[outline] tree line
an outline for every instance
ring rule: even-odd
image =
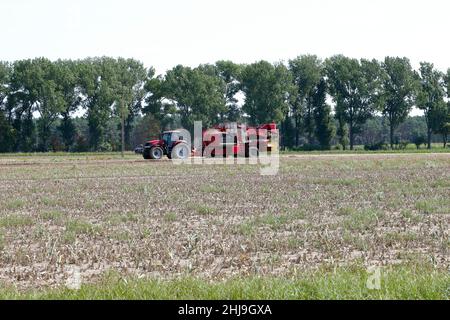
[[[178,65],[162,75],[156,75],[153,67],[147,68],[140,62],[133,59],[103,57],[78,60],[62,60],[52,61],[42,58],[0,63],[0,152],[65,150],[78,151],[117,150],[144,140],[161,130],[182,127],[190,129],[195,121],[202,121],[205,127],[229,121],[243,122],[252,125],[275,122],[280,125],[282,145],[292,148],[306,146],[328,150],[335,142],[345,149],[353,149],[359,138],[366,134],[368,123],[374,119],[383,119],[383,129],[388,131],[381,139],[387,139],[392,149],[398,142],[397,130],[407,119],[414,106],[424,111],[425,141],[429,149],[434,135],[440,135],[445,147],[450,130],[450,68],[445,74],[437,70],[432,63],[422,62],[418,70],[414,70],[408,58],[386,57],[383,61],[349,58],[340,54],[323,60],[314,55],[303,55],[284,63],[272,63],[261,61],[250,64],[237,64],[230,61],[219,61],[214,64],[203,64],[194,68]]]

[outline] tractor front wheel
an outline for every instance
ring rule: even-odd
[[[162,148],[160,147],[154,147],[150,149],[150,158],[154,160],[161,160],[164,154],[164,152]]]

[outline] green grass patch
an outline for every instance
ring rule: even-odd
[[[164,214],[164,220],[167,222],[175,222],[177,219],[177,214],[172,212],[171,212]]]
[[[207,184],[209,185],[204,185],[200,186],[199,190],[200,192],[209,194],[210,193],[222,193],[226,194],[229,190],[228,190],[222,186]]]
[[[135,213],[129,212],[125,213],[115,213],[108,217],[107,219],[110,225],[118,225],[126,223],[133,223],[138,222],[138,217]]]
[[[365,237],[359,234],[353,234],[352,232],[345,230],[343,234],[342,238],[344,242],[345,243],[350,245],[356,249],[362,251],[367,251],[370,247],[370,241]]]
[[[450,212],[450,200],[448,199],[430,199],[428,200],[424,200],[416,202],[415,206],[417,210],[421,213],[426,214],[449,214]]]
[[[10,287],[0,289],[0,299],[95,299],[123,299],[132,300],[145,299],[149,300],[160,299],[174,300],[179,299],[208,299],[212,300],[223,299],[237,300],[242,299],[246,300],[275,299],[287,300],[330,299],[356,299],[360,300],[379,299],[449,299],[450,287],[450,278],[448,272],[444,270],[436,270],[431,267],[399,266],[381,269],[380,289],[369,289],[367,284],[372,274],[362,267],[353,266],[336,268],[322,268],[316,271],[306,272],[299,276],[285,277],[245,277],[235,278],[222,282],[211,282],[196,278],[184,277],[172,280],[143,279],[131,278],[124,279],[113,273],[106,275],[96,284],[85,284],[78,290],[60,289],[44,291],[38,291],[20,292]]]
[[[34,220],[29,216],[14,214],[12,214],[7,216],[0,218],[0,227],[11,228],[16,228],[21,227],[30,226],[34,224]]]
[[[354,231],[358,231],[360,232],[369,230],[376,226],[378,221],[384,214],[380,211],[372,209],[366,209],[364,210],[355,210],[349,213],[346,217],[343,224],[346,229]]]
[[[270,227],[275,230],[279,229],[288,224],[296,220],[303,219],[305,218],[305,213],[302,211],[296,211],[291,213],[275,214],[268,214],[255,218],[253,222],[256,225],[266,225]]]
[[[211,215],[215,213],[216,211],[216,209],[206,205],[198,205],[200,206],[196,206],[195,209],[196,213],[200,215]]]
[[[353,179],[333,178],[327,178],[329,179],[319,178],[320,179],[315,178],[317,179],[312,179],[311,182],[313,184],[325,185],[336,186],[351,186],[356,185],[361,182],[357,179]]]
[[[12,199],[14,200],[7,201],[5,205],[6,209],[11,210],[17,210],[23,208],[25,205],[25,201],[24,201],[20,199]]]
[[[383,238],[386,244],[386,245],[390,246],[401,245],[406,245],[407,243],[416,241],[420,240],[418,235],[414,232],[410,231],[407,231],[403,232],[388,232],[384,234],[383,233]]]
[[[450,188],[450,180],[448,179],[438,179],[432,183],[431,186],[434,188]]]
[[[39,200],[41,201],[43,205],[48,206],[54,206],[58,205],[58,200],[48,197],[43,197]]]
[[[118,241],[130,241],[128,240],[132,239],[132,235],[127,231],[120,231],[111,234],[111,238]]]
[[[301,210],[294,210],[293,212],[278,214],[266,214],[246,221],[236,225],[234,229],[234,233],[239,234],[246,236],[250,236],[256,233],[256,229],[261,226],[267,226],[274,230],[278,230],[291,223],[297,220],[305,219],[305,213]]]
[[[409,144],[406,149],[380,150],[376,151],[372,151],[364,150],[364,146],[355,146],[355,150],[335,150],[337,149],[318,151],[298,151],[294,150],[280,151],[280,155],[289,155],[302,154],[309,155],[328,154],[332,155],[339,154],[392,154],[417,154],[440,153],[447,153],[450,151],[449,147],[443,148],[443,144],[433,144],[430,150],[425,148],[417,149],[414,144]]]
[[[251,236],[255,234],[256,233],[256,229],[254,224],[250,221],[245,221],[247,222],[240,223],[234,226],[233,232],[236,234],[239,234],[245,236]]]
[[[0,251],[2,251],[3,250],[5,246],[5,242],[3,230],[0,230]]]
[[[356,213],[356,209],[349,207],[342,207],[341,209],[340,207],[337,213],[338,216],[348,216],[352,215]]]
[[[419,214],[413,212],[413,210],[409,209],[402,209],[401,212],[402,217],[414,223],[417,223],[423,220],[423,216]]]
[[[55,210],[51,210],[49,211],[45,211],[40,214],[40,216],[43,220],[48,221],[56,221],[60,220],[63,216],[63,213],[60,211]]]
[[[88,221],[81,219],[77,219],[75,220],[71,220],[67,222],[66,221],[65,230],[62,237],[63,242],[69,244],[75,243],[78,235],[86,235],[93,236],[101,232],[101,228],[93,224]]]
[[[71,220],[66,223],[66,232],[76,234],[74,235],[83,234],[92,235],[99,232],[99,227],[87,221],[79,219],[75,220]]]

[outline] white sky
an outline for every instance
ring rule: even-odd
[[[313,0],[306,1],[276,0],[269,1],[261,0],[129,0],[125,1],[105,0],[81,0],[77,1],[45,0],[0,0],[0,60],[14,60],[31,57],[44,56],[51,59],[64,58],[80,58],[103,55],[133,57],[143,61],[146,66],[154,66],[159,74],[179,63],[192,66],[221,59],[228,59],[238,62],[252,62],[263,59],[273,62],[292,58],[300,54],[313,53],[323,58],[339,53],[358,58],[362,57],[382,59],[385,55],[396,55],[410,57],[415,67],[421,59],[433,62],[440,70],[446,70],[450,65],[449,27],[450,2],[446,0],[409,1],[405,0]]]
[[[221,59],[228,59],[240,63],[248,63],[263,59],[273,62],[290,59],[302,54],[311,53],[323,58],[340,53],[348,56],[383,59],[387,55],[409,56],[415,68],[423,60],[432,62],[443,71],[450,67],[450,47],[449,43],[450,17],[450,1],[444,0],[297,0],[129,0],[125,1],[109,0],[0,0],[0,60],[13,60],[43,56],[54,60],[60,58],[83,58],[89,56],[115,56],[132,57],[143,61],[145,65],[155,67],[159,74],[178,64],[195,66],[201,63],[212,63]]]

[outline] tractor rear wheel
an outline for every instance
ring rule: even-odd
[[[174,147],[171,153],[171,158],[174,159],[178,159],[183,160],[189,158],[190,154],[190,152],[189,148],[187,144],[181,143],[183,144],[179,144]]]
[[[154,160],[158,160],[162,159],[162,158],[164,154],[163,149],[160,147],[152,147],[150,150],[150,158]]]

